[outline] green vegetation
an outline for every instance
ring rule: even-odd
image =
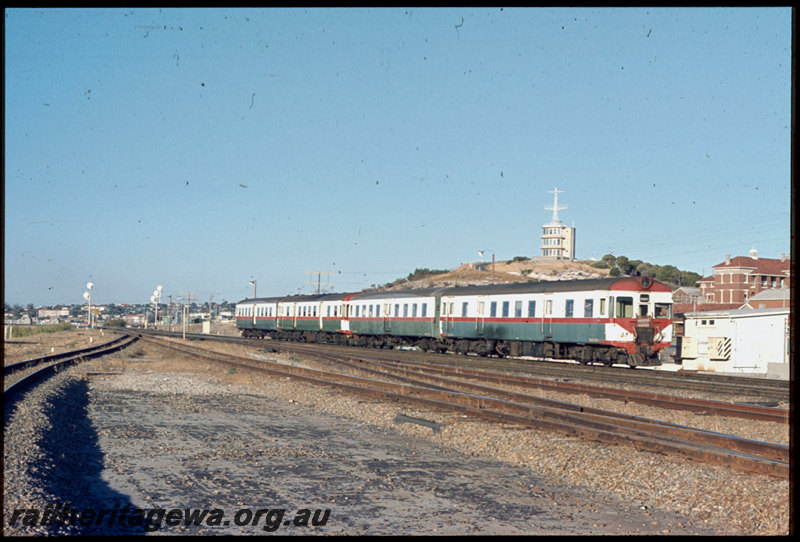
[[[680,286],[695,286],[702,276],[696,273],[687,271],[682,271],[671,265],[660,266],[637,260],[630,260],[624,256],[620,256],[616,257],[611,254],[606,254],[601,260],[592,264],[594,268],[610,269],[610,276],[629,275],[637,276],[642,275],[646,275],[651,276],[660,281],[673,284]]]
[[[442,274],[450,271],[448,270],[439,270],[424,268],[417,268],[414,272],[409,274],[407,278],[409,282],[413,281],[420,280],[429,276]]]
[[[386,284],[382,287],[379,287],[373,284],[367,291],[374,290],[378,290],[382,288],[390,288],[405,283],[424,279],[424,278],[450,272],[450,270],[440,270],[424,268],[417,268],[414,272],[410,273],[405,279],[401,278]]]
[[[35,335],[42,333],[49,333],[72,330],[73,326],[68,322],[58,324],[39,326],[21,326],[17,325],[13,326],[11,336],[14,337],[25,337]]]
[[[117,327],[121,328],[127,326],[127,322],[124,319],[118,318],[114,319],[111,319],[104,323],[105,326],[110,327]]]

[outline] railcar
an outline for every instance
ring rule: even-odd
[[[414,346],[424,350],[507,356],[530,356],[577,360],[582,363],[627,364],[631,366],[659,365],[658,352],[670,345],[672,332],[672,296],[669,287],[649,277],[624,277],[570,281],[537,282],[395,291],[252,299],[244,299],[237,304],[236,321],[244,336],[378,347]]]

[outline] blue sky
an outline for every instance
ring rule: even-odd
[[[175,298],[189,291],[204,299],[236,301],[253,293],[248,281],[257,279],[259,296],[315,292],[316,271],[338,291],[355,291],[403,277],[418,268],[450,269],[480,259],[478,249],[494,250],[497,260],[540,255],[541,226],[551,220],[552,189],[559,188],[560,220],[576,227],[576,256],[582,260],[613,254],[706,274],[728,254],[778,257],[790,251],[791,10],[787,8],[672,8],[232,9],[5,9],[5,209],[4,298],[7,303],[44,305],[82,303],[86,281],[94,282],[94,303],[147,303],[157,284]]]

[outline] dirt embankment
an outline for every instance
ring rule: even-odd
[[[493,273],[495,283],[501,283],[537,281],[569,280],[608,277],[609,270],[592,267],[592,261],[569,261],[538,258],[533,258],[528,260],[514,261],[499,261],[494,263],[494,273],[492,262],[476,262],[464,264],[453,270],[442,274],[429,276],[417,281],[402,283],[391,288],[396,289],[438,287],[491,284]]]

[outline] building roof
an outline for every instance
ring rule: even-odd
[[[687,294],[688,295],[700,295],[701,293],[701,288],[697,287],[681,286],[674,291],[673,294],[679,291],[681,291]]]
[[[738,256],[730,259],[729,262],[724,262],[711,267],[715,269],[724,268],[748,268],[755,269],[759,274],[772,275],[786,275],[791,268],[791,260],[787,258],[783,260],[779,259],[763,258],[755,258]]]
[[[791,290],[787,288],[767,288],[749,297],[748,301],[778,300],[786,300],[790,299]]]
[[[685,313],[685,318],[707,318],[711,316],[718,317],[741,317],[768,316],[776,314],[789,314],[791,308],[785,307],[783,308],[761,308],[757,309],[751,308],[743,308],[724,310],[709,311]]]

